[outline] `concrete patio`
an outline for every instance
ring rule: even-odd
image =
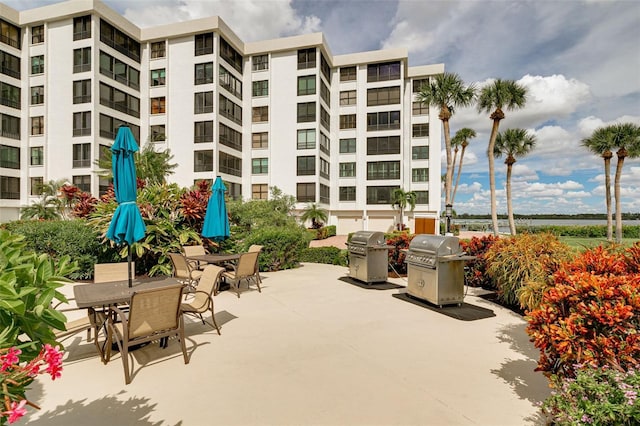
[[[119,354],[107,366],[101,363],[93,345],[86,342],[81,334],[65,341],[67,348],[62,377],[54,382],[44,376],[34,383],[28,397],[42,408],[38,411],[31,409],[21,424],[38,425],[294,425],[525,425],[544,424],[535,405],[549,394],[546,379],[534,370],[538,353],[524,334],[525,322],[519,315],[478,297],[479,290],[470,288],[464,302],[496,316],[467,321],[457,319],[392,296],[404,292],[405,280],[391,278],[387,286],[358,286],[349,281],[346,267],[305,263],[298,269],[264,274],[262,294],[253,288],[238,299],[234,293],[223,292],[215,298],[216,319],[223,329],[221,337],[209,326],[188,318],[185,326],[190,363],[184,365],[177,341],[171,340],[167,349],[160,349],[156,343],[134,352],[133,382],[126,386]]]

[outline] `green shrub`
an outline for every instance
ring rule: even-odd
[[[325,226],[324,229],[326,229],[326,238],[338,235],[336,234],[337,230],[335,225],[331,225],[329,226]]]
[[[607,229],[606,225],[571,226],[569,225],[541,225],[539,226],[518,226],[517,228],[518,232],[523,233],[523,232],[536,234],[545,233],[550,233],[557,236],[562,236],[588,238],[606,238]],[[623,228],[623,238],[640,238],[640,226],[636,225],[625,225]]]
[[[237,252],[246,251],[248,247],[254,244],[263,246],[262,252],[259,258],[259,263],[260,271],[275,271],[297,267],[301,260],[301,252],[308,247],[310,239],[306,229],[300,226],[291,226],[289,227],[266,227],[257,229],[250,233],[240,242],[236,248]]]
[[[347,255],[348,251],[344,249],[340,249],[336,247],[311,247],[302,250],[300,258],[300,262],[328,264],[347,266]]]
[[[415,235],[404,231],[398,231],[390,234],[385,234],[386,244],[393,247],[388,252],[388,261],[389,265],[388,270],[393,271],[399,274],[407,274],[407,266],[405,262],[405,256],[406,258],[405,250],[407,250],[411,241]]]
[[[500,236],[489,235],[479,237],[474,237],[470,240],[463,239],[459,241],[462,250],[469,255],[476,256],[476,259],[467,261],[465,265],[465,284],[472,287],[495,288],[490,276],[486,272],[487,266],[487,262],[485,258],[486,253],[494,243],[500,239]]]

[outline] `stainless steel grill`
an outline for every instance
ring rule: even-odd
[[[412,296],[440,306],[451,304],[462,304],[464,295],[464,262],[476,257],[465,255],[462,251],[457,237],[433,235],[416,235],[411,242],[405,260],[407,264],[407,293]]]
[[[386,241],[384,237],[384,233],[375,231],[359,231],[354,233],[348,245],[349,261],[349,274],[351,277],[367,283],[380,282],[386,282],[388,275],[388,249],[391,247],[386,245]]]

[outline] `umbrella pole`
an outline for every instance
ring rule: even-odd
[[[128,287],[131,288],[132,286],[132,278],[131,267],[132,261],[131,248],[129,243],[127,241],[127,256],[128,268],[127,266],[128,274]]]

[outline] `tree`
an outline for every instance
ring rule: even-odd
[[[311,229],[318,229],[322,227],[324,222],[326,222],[328,217],[326,210],[321,208],[315,203],[310,203],[305,209],[301,217],[302,222],[304,223],[311,219]]]
[[[159,151],[155,151],[153,144],[147,143],[135,156],[136,172],[137,178],[142,180],[147,184],[162,184],[166,183],[166,177],[174,173],[174,169],[179,165],[170,162],[173,158],[169,149]],[[104,147],[99,159],[93,163],[103,170],[99,175],[107,178],[112,179],[112,157],[110,148]]]
[[[614,192],[616,207],[616,243],[622,243],[622,218],[621,205],[620,182],[623,166],[625,158],[635,158],[640,156],[640,126],[630,123],[621,123],[613,126],[615,146],[619,148],[616,153],[617,159],[614,183]]]
[[[22,208],[21,213],[21,219],[55,220],[62,218],[64,210],[64,204],[60,196],[60,188],[66,184],[65,180],[54,181],[52,180],[40,186],[40,199],[26,207]]]
[[[459,147],[462,147],[461,151],[457,173],[456,181],[450,201],[453,206],[455,198],[459,184],[465,151],[468,145],[470,139],[476,137],[476,133],[473,129],[467,128],[463,128],[457,131],[451,142],[454,149],[454,153],[453,166],[455,169],[455,163]]]
[[[489,166],[489,173],[491,200],[491,210],[493,231],[494,235],[498,235],[498,223],[495,178],[494,149],[500,122],[505,116],[503,109],[511,110],[521,108],[525,105],[527,90],[524,86],[518,84],[512,80],[506,80],[498,79],[483,87],[478,98],[478,111],[491,112],[490,118],[493,122],[491,134],[487,150],[487,154]]]
[[[475,95],[476,91],[474,85],[465,86],[464,82],[456,73],[443,73],[431,78],[429,83],[422,86],[417,95],[418,101],[426,105],[431,106],[440,110],[438,117],[442,122],[445,142],[446,160],[447,164],[445,178],[445,204],[451,204],[453,173],[452,150],[450,132],[450,118],[454,114],[455,108],[470,106],[475,99]]]
[[[398,188],[393,191],[392,196],[392,208],[398,208],[400,211],[399,229],[402,230],[404,229],[403,219],[404,211],[408,205],[410,206],[410,210],[413,211],[416,205],[417,194],[413,191],[405,191],[400,188]]]
[[[535,147],[536,141],[536,136],[528,134],[525,129],[509,129],[498,134],[496,139],[496,143],[494,149],[494,154],[496,158],[500,158],[503,154],[506,156],[505,163],[507,165],[506,184],[506,193],[508,218],[511,235],[516,235],[516,231],[512,203],[511,178],[513,164],[517,161],[516,158],[520,158],[526,155]]]

